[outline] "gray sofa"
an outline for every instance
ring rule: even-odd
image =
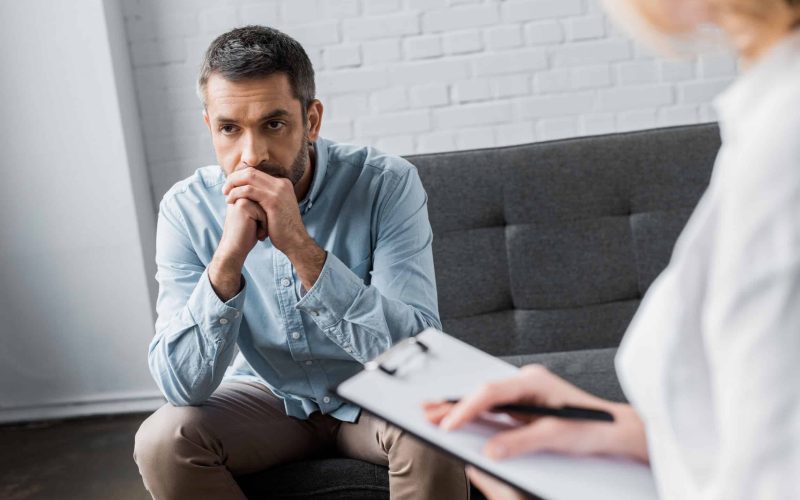
[[[417,166],[429,198],[440,311],[444,331],[515,364],[542,363],[574,383],[598,395],[623,402],[612,361],[623,334],[649,284],[667,264],[675,240],[708,183],[720,140],[716,125],[708,124],[572,139],[501,148],[416,156],[408,158]],[[388,499],[388,477],[385,467],[334,457],[295,463],[238,479],[250,498]]]

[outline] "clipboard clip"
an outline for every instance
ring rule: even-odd
[[[371,371],[380,370],[388,375],[393,376],[397,373],[398,369],[413,357],[420,354],[425,354],[429,352],[429,348],[426,344],[414,337],[409,337],[375,358],[364,365],[365,370]],[[393,364],[388,362],[393,360]]]

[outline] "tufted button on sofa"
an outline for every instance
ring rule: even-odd
[[[444,331],[515,364],[541,363],[579,386],[605,398],[624,401],[612,364],[616,349],[644,293],[669,260],[674,243],[706,187],[720,142],[717,125],[703,124],[498,148],[414,156],[407,158],[417,166],[428,195],[428,209],[434,236],[434,252],[440,312]],[[355,460],[330,457],[295,463],[239,479],[249,498],[388,499],[387,469]]]

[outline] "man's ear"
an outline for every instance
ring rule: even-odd
[[[210,132],[211,130],[210,120],[206,109],[204,109],[202,113],[203,117],[203,119],[205,123],[209,129]]]
[[[307,110],[307,119],[308,135],[309,141],[314,142],[318,139],[322,120],[323,112],[324,111],[322,103],[318,99],[314,99],[309,104]]]

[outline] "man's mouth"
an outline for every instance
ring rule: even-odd
[[[265,164],[261,164],[253,167],[256,169],[273,177],[280,178],[288,178],[284,170],[280,167],[276,165]]]

